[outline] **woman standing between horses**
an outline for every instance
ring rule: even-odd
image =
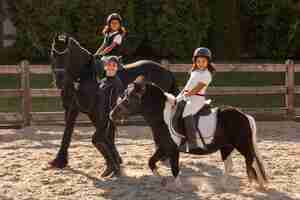
[[[117,99],[122,92],[124,91],[124,87],[121,81],[117,75],[118,67],[118,58],[115,56],[108,56],[103,59],[104,67],[106,78],[105,78],[100,81],[99,88],[103,90],[106,97],[109,97],[109,102],[107,102],[108,108],[108,110],[106,110],[107,115],[108,114],[112,108],[116,105]]]
[[[208,48],[202,47],[195,49],[192,59],[193,64],[192,65],[192,69],[190,73],[190,77],[185,86],[178,96],[176,98],[176,102],[185,104],[182,116],[184,120],[184,124],[189,150],[199,148],[197,144],[196,138],[196,134],[197,130],[194,124],[193,115],[195,114],[204,106],[206,98],[205,97],[206,90],[212,80],[212,75],[214,74],[215,70],[211,63],[212,57],[211,51]],[[179,111],[183,109],[177,109],[173,119],[177,118],[182,113]]]

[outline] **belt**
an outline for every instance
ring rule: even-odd
[[[201,96],[205,97],[206,95],[205,94],[197,93],[193,95],[199,96]],[[188,90],[184,90],[184,92],[188,92]]]

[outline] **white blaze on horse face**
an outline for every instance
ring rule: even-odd
[[[62,35],[62,34],[58,36],[58,40],[64,42],[66,42],[66,35]]]

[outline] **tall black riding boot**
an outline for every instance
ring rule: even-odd
[[[107,177],[108,176],[112,173],[114,172],[114,175],[119,176],[120,172],[120,164],[117,162],[116,161],[107,145],[103,142],[102,142],[95,144],[96,148],[101,152],[105,159],[106,163],[106,169],[102,172],[101,176],[103,177]]]
[[[189,149],[190,150],[197,148],[199,148],[197,144],[197,139],[196,134],[198,134],[198,132],[195,126],[193,117],[194,116],[190,115],[186,117],[184,117],[185,134],[186,132],[187,141]]]
[[[185,101],[181,101],[177,103],[177,107],[174,115],[173,116],[172,121],[172,125],[176,132],[181,134],[185,134],[181,132],[180,131],[179,124],[179,120],[182,115],[183,111],[185,107],[186,103]]]

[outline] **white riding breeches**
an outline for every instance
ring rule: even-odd
[[[196,114],[204,105],[206,100],[204,96],[200,96],[195,95],[188,97],[186,97],[186,99],[187,103],[184,109],[183,113],[183,117]],[[178,102],[185,99],[184,98],[182,95],[178,95],[176,98],[177,102]]]

